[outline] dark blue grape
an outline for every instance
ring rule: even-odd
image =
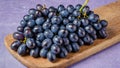
[[[44,33],[38,33],[36,39],[36,40],[43,41],[45,38]]]
[[[61,45],[63,42],[62,38],[59,36],[55,35],[53,38],[53,42],[56,44]]]
[[[54,12],[49,12],[48,17],[49,18],[53,18],[51,17],[56,16],[56,13]]]
[[[67,37],[68,33],[69,32],[65,29],[61,29],[60,31],[59,29],[58,35],[61,37]]]
[[[60,52],[60,47],[58,45],[54,44],[51,46],[51,52],[55,54],[59,54]]]
[[[40,17],[36,19],[36,24],[38,25],[42,25],[44,23],[45,19],[42,17]]]
[[[36,9],[32,8],[30,9],[29,9],[28,13],[31,14],[33,14],[34,15],[36,11]]]
[[[34,20],[29,20],[27,24],[29,27],[34,27],[36,25]]]
[[[84,29],[80,27],[78,29],[78,36],[80,37],[84,37],[86,33]]]
[[[23,19],[26,21],[30,20],[29,19],[29,15],[24,15]]]
[[[77,44],[79,43],[72,43],[71,47],[72,45],[72,51],[75,52],[79,51],[80,49],[79,45]]]
[[[44,7],[40,4],[37,4],[36,7],[37,10],[41,11],[43,8]]]
[[[38,25],[34,27],[32,31],[35,33],[39,33],[43,31],[42,27],[39,25]]]
[[[59,12],[65,9],[66,8],[62,5],[59,5],[58,8],[57,8]]]
[[[88,35],[86,35],[83,39],[85,45],[89,45],[93,43],[93,39]]]
[[[105,20],[101,20],[100,23],[102,26],[102,27],[106,27],[108,24],[109,23]]]
[[[65,49],[67,48],[61,47],[61,52],[59,53],[59,57],[64,58],[68,55],[68,51]]]
[[[76,25],[72,24],[74,23],[70,23],[66,25],[66,29],[71,32],[75,32],[77,29]]]
[[[15,51],[17,51],[18,47],[22,44],[21,43],[20,41],[14,41],[11,45],[11,49]]]
[[[46,39],[42,41],[42,47],[47,48],[51,48],[49,47],[53,44],[52,43],[51,39]]]
[[[99,23],[94,23],[93,26],[96,30],[100,30],[102,27],[103,26]]]
[[[36,46],[41,47],[42,47],[42,45],[41,41],[37,40],[36,41]]]
[[[25,30],[24,33],[25,37],[29,38],[33,37],[33,35],[32,31],[28,29],[29,30]]]
[[[91,25],[89,25],[85,27],[86,32],[90,34],[91,33],[95,30],[94,29]]]
[[[27,47],[31,49],[31,48],[35,48],[36,44],[35,40],[32,38],[27,38],[26,43]]]
[[[74,9],[73,5],[69,5],[68,4],[67,9],[69,13],[73,13]]]
[[[77,34],[75,33],[70,33],[69,37],[70,41],[75,42],[79,41],[77,40],[79,39]]]
[[[75,8],[78,12],[82,6],[81,4],[77,4],[75,7]]]
[[[48,10],[50,11],[48,12],[56,12],[58,10],[54,7],[52,6],[51,7],[50,6]]]
[[[45,7],[42,11],[42,14],[45,16],[47,16],[49,12],[50,11],[46,8]]]
[[[90,11],[86,14],[89,16],[90,15],[95,13],[93,11]]]
[[[44,22],[42,26],[44,30],[46,30],[50,28],[51,27],[51,23],[49,23],[45,22],[45,24]]]
[[[68,52],[72,52],[72,47],[69,43],[69,45],[66,45],[65,47]]]
[[[56,16],[54,16],[54,18],[53,16],[51,20],[52,24],[60,24],[61,22],[61,21],[60,17]]]
[[[68,10],[64,9],[66,10],[62,10],[60,13],[61,16],[63,17],[67,17],[69,14]]]
[[[76,18],[73,22],[73,24],[74,24],[79,27],[80,27],[81,23],[81,21],[77,19]]]
[[[13,34],[13,38],[17,40],[24,40],[24,36],[23,33],[19,32],[14,32]]]
[[[85,45],[84,44],[83,40],[79,39],[78,42],[79,46]]]
[[[81,25],[84,27],[88,25],[89,23],[88,19],[84,18],[82,18],[81,21]]]
[[[52,62],[56,60],[56,55],[53,53],[49,51],[47,54],[47,59]]]
[[[23,28],[24,27],[27,25],[27,22],[24,20],[21,20],[20,24]]]
[[[47,38],[52,38],[54,34],[53,33],[51,30],[45,30],[44,32],[44,36]]]
[[[73,16],[77,17],[80,16],[81,16],[81,15],[80,11],[76,10],[73,12]]]
[[[59,26],[55,24],[51,26],[51,30],[53,33],[57,33],[59,29]]]
[[[18,51],[17,49],[18,54],[22,56],[27,55],[27,51],[28,51],[26,44],[21,44],[18,49]]]
[[[40,54],[39,55],[44,58],[48,57],[47,56],[48,50],[44,48],[43,47],[40,51]]]
[[[106,30],[105,32],[105,28],[101,29],[100,32],[99,30],[97,35],[99,38],[103,38],[103,39],[107,37],[108,36]]]
[[[24,31],[24,27],[22,26],[18,26],[17,29],[18,32],[23,32]]]
[[[69,23],[69,20],[66,18],[63,19],[63,24],[65,25]]]
[[[98,21],[99,19],[99,15],[95,14],[91,14],[90,16],[89,14],[88,20],[94,23]]]
[[[89,6],[85,6],[82,11],[84,13],[89,13],[90,9]]]
[[[71,16],[68,16],[68,20],[71,22],[73,22],[75,18],[73,15],[69,15]]]
[[[29,16],[30,21],[31,19],[35,19],[35,15],[31,14]]]
[[[24,28],[24,31],[29,30],[31,30],[31,28],[27,26]]]
[[[39,53],[40,49],[36,47],[36,48],[30,50],[30,56],[31,56],[35,58],[39,57]]]
[[[65,45],[69,45],[70,42],[68,38],[63,38],[63,44]]]

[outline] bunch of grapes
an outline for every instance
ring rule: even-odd
[[[89,6],[84,6],[83,8],[81,4],[78,4],[74,7],[73,5],[69,5],[66,7],[62,5],[60,5],[56,8],[52,6],[51,6],[48,8],[45,7],[40,4],[39,3],[36,7],[29,10],[27,15],[24,16],[20,23],[20,26],[17,27],[17,31],[13,33],[13,38],[17,40],[11,44],[11,49],[15,51],[17,51],[18,54],[22,56],[29,55],[35,58],[39,57],[43,57],[48,59],[50,61],[55,61],[57,57],[62,58],[63,58],[67,56],[69,52],[75,52],[79,51],[81,46],[84,45],[89,45],[93,44],[94,40],[95,40],[98,38],[107,38],[106,27],[108,25],[107,21],[103,20],[100,20],[99,15],[95,14],[94,12],[90,10]]]

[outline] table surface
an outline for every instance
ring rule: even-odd
[[[14,33],[12,32],[16,31],[16,27],[18,26],[20,21],[25,14],[27,14],[28,9],[31,8],[35,7],[35,5],[39,3],[41,4],[45,4],[49,7],[50,6],[58,6],[60,4],[64,4],[65,6],[69,4],[75,5],[79,3],[81,4],[85,1],[83,0],[53,0],[0,0],[0,55],[1,53],[0,58],[0,68],[26,68],[26,67],[16,60],[8,51],[4,45],[4,38],[7,34]],[[120,43],[118,43],[114,45],[113,46],[106,49],[105,50],[98,53],[92,56],[77,63],[73,65],[68,67],[69,68],[89,68],[87,67],[92,68],[119,68],[120,66]],[[108,4],[112,2],[114,2],[117,0],[89,0],[91,1],[87,4],[90,6],[92,10],[101,6]]]

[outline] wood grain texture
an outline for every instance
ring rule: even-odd
[[[55,68],[61,68],[66,67],[81,60],[86,58],[104,49],[109,47],[118,42],[120,42],[120,1],[118,1],[113,3],[112,3],[108,5],[101,7],[97,9],[95,9],[95,13],[99,14],[101,18],[102,19],[106,19],[109,23],[108,27],[107,28],[107,32],[108,30],[109,37],[105,39],[99,39],[95,41],[93,45],[89,46],[83,46],[81,47],[79,52],[75,53],[73,53],[67,54],[69,55],[65,58],[60,59],[58,58],[56,62],[52,63],[48,61],[49,60],[43,58],[39,58],[35,59],[30,56],[26,56],[22,57],[20,56],[14,51],[10,49],[10,44],[15,40],[11,37],[13,36],[11,35],[6,36],[4,40],[6,47],[13,56],[23,64],[28,67],[33,68],[43,68],[41,67],[50,68],[48,67]]]

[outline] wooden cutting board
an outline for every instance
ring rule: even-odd
[[[107,30],[109,35],[109,37],[105,39],[99,39],[95,41],[93,45],[89,46],[82,46],[79,52],[75,53],[73,53],[67,54],[69,55],[65,58],[58,58],[56,62],[52,63],[47,60],[48,59],[40,58],[36,58],[36,59],[29,56],[22,57],[18,55],[15,51],[11,50],[10,46],[11,44],[14,40],[11,34],[7,35],[4,40],[5,45],[6,47],[13,56],[23,64],[28,67],[31,68],[39,68],[43,67],[48,68],[48,67],[57,68],[66,67],[75,63],[92,55],[102,50],[111,46],[116,43],[120,42],[120,1],[118,1],[113,3],[112,3],[108,5],[101,7],[97,9],[95,9],[95,13],[99,14],[101,18],[102,19],[106,19],[109,23]]]

